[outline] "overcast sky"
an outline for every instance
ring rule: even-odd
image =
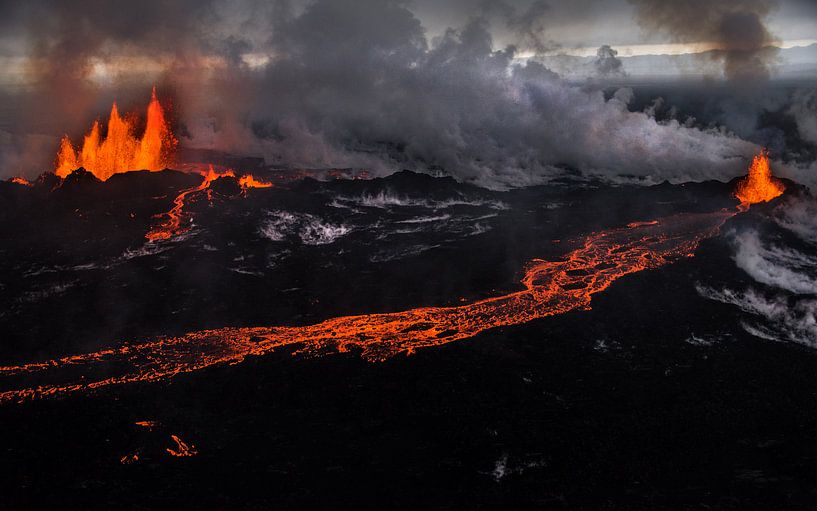
[[[547,38],[566,48],[587,47],[597,47],[603,44],[622,45],[665,43],[671,41],[671,36],[658,32],[649,32],[642,29],[634,18],[634,7],[626,0],[549,0],[544,33]],[[768,2],[773,7],[767,23],[772,33],[782,40],[817,39],[817,2],[810,0],[783,0],[779,2]],[[499,3],[482,0],[414,0],[413,9],[427,28],[429,36],[437,35],[450,26],[457,26],[470,16],[482,12],[486,6]],[[499,22],[491,27],[498,45],[509,42],[507,31]],[[534,0],[506,0],[506,4],[513,6],[519,12],[524,12]],[[674,0],[665,0],[671,4]],[[727,3],[731,0],[721,0]]]
[[[149,34],[159,25],[166,25],[169,30],[196,30],[216,38],[239,40],[247,45],[241,47],[248,53],[265,51],[275,19],[288,11],[295,14],[303,10],[306,0],[291,0],[289,10],[277,7],[283,3],[260,0],[213,0],[206,2],[179,1],[173,2],[128,2],[112,9],[104,23],[126,28],[119,35],[103,26],[97,27],[103,37],[107,38],[106,51],[111,51],[117,43],[130,43],[129,51],[139,51],[139,32]],[[539,0],[548,6],[532,28],[540,40],[569,53],[575,48],[596,47],[603,45],[628,46],[673,42],[673,35],[660,31],[643,29],[637,21],[632,3],[625,0]],[[97,20],[91,11],[100,10],[99,2],[84,0],[68,2],[37,0],[26,2],[2,0],[0,4],[0,56],[21,57],[31,53],[33,45],[40,43],[61,23],[75,23],[78,30],[94,29],[86,25]],[[496,48],[519,42],[506,23],[509,13],[522,21],[531,14],[528,9],[538,0],[412,0],[406,3],[423,25],[430,40],[442,34],[449,27],[461,27],[474,17],[483,16],[491,20],[490,28]],[[765,24],[773,36],[782,41],[797,41],[817,38],[817,3],[812,0],[757,1],[770,7]],[[166,46],[150,44],[143,50],[150,55],[156,55],[157,51],[175,52],[171,36],[164,39]],[[179,40],[187,40],[189,34],[180,34]],[[148,10],[153,12],[152,16],[143,15]]]
[[[756,121],[767,108],[792,116],[803,140],[815,140],[813,90],[797,91],[790,99],[758,92],[776,76],[779,53],[768,46],[817,37],[817,6],[810,0],[444,0],[141,0],[137,2],[89,0],[0,0],[0,176],[35,176],[51,166],[62,134],[78,142],[95,119],[103,120],[115,100],[124,112],[141,113],[154,84],[172,115],[183,146],[262,156],[271,164],[311,168],[362,167],[381,175],[402,168],[419,170],[442,169],[462,180],[497,188],[541,182],[569,167],[592,175],[637,176],[648,181],[728,178],[745,172],[745,159],[784,136],[779,130],[756,130]],[[618,57],[648,52],[699,50],[704,42],[722,50],[695,57],[644,59],[646,77],[674,67],[680,84],[701,76],[707,84],[712,78],[754,100],[742,105],[717,105],[717,112],[739,112],[740,116],[717,117],[733,129],[714,130],[689,118],[674,118],[673,105],[666,105],[665,120],[655,118],[660,102],[643,111],[634,105],[634,90],[624,86],[610,95],[603,92],[605,86],[636,75]],[[593,55],[592,60],[551,56],[559,51]],[[559,61],[574,62],[561,70]]]

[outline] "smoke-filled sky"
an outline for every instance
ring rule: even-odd
[[[817,135],[814,123],[817,56],[812,38],[817,37],[817,5],[810,1],[735,0],[730,2],[641,0],[315,0],[311,1],[195,0],[125,2],[36,0],[0,3],[0,177],[37,174],[49,169],[61,133],[78,141],[94,118],[103,117],[114,99],[128,111],[144,107],[152,84],[170,104],[182,145],[263,156],[270,164],[288,167],[363,167],[382,174],[405,168],[450,174],[461,180],[496,188],[537,183],[565,173],[654,181],[732,177],[742,172],[746,158],[763,145],[770,145],[787,173],[805,179],[810,175]],[[679,83],[697,80],[699,97],[710,87],[721,92],[697,118],[661,96],[644,98],[638,84],[658,75]],[[785,116],[782,127],[763,124],[769,112]],[[780,92],[775,83],[794,78],[798,85]]]

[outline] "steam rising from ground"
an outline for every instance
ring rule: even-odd
[[[296,234],[302,243],[306,245],[323,245],[330,244],[351,232],[352,228],[346,225],[327,222],[311,214],[299,213],[292,213],[285,211],[272,211],[267,213],[267,219],[260,228],[260,234],[267,239],[274,241],[283,241]]]
[[[743,311],[755,317],[742,322],[744,329],[751,334],[764,339],[793,342],[811,347],[817,347],[817,300],[811,299],[796,301],[792,303],[783,296],[779,295],[767,298],[763,293],[751,288],[744,292],[738,292],[727,289],[721,291],[699,286],[698,291],[706,298],[737,306]],[[763,318],[758,320],[754,318]]]
[[[738,267],[745,271],[756,281],[766,285],[779,288],[797,294],[817,294],[817,279],[810,275],[808,271],[817,268],[817,258],[797,250],[776,245],[763,243],[756,231],[751,230],[736,236],[736,251],[735,260]]]
[[[809,196],[788,200],[776,208],[773,219],[779,228],[798,239],[798,248],[783,245],[782,236],[770,239],[754,230],[734,234],[735,258],[736,265],[747,273],[759,286],[750,286],[744,291],[699,286],[698,291],[703,297],[736,306],[748,314],[742,324],[745,330],[751,334],[766,339],[794,342],[815,348],[817,343],[817,258],[813,254],[817,244],[817,201]]]

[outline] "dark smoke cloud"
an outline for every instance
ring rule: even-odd
[[[619,74],[623,74],[622,61],[617,58],[618,52],[609,45],[602,45],[597,52],[597,57],[594,63],[597,73],[602,76],[607,76]]]
[[[114,58],[120,66],[129,60],[135,60],[147,55],[160,55],[180,59],[209,51],[209,42],[201,36],[200,27],[209,8],[208,4],[191,0],[174,2],[149,1],[133,3],[85,1],[70,2],[38,0],[24,4],[17,13],[16,23],[27,28],[25,42],[28,48],[28,63],[25,70],[31,83],[37,90],[33,101],[27,107],[31,122],[52,118],[84,120],[93,107],[99,88],[87,79],[93,74],[95,64]],[[71,124],[63,129],[75,128]]]
[[[357,166],[384,173],[407,168],[448,173],[462,180],[496,188],[537,183],[567,170],[610,177],[625,175],[648,181],[729,178],[745,171],[745,160],[757,147],[719,129],[696,129],[629,110],[633,92],[625,88],[608,97],[601,91],[569,84],[539,63],[518,64],[516,47],[495,49],[489,23],[498,21],[480,11],[472,20],[429,41],[423,25],[404,2],[396,0],[316,0],[303,8],[283,2],[209,0],[180,2],[169,8],[163,0],[145,0],[134,6],[80,0],[67,4],[38,1],[14,15],[26,21],[36,88],[25,114],[32,119],[48,119],[76,137],[88,126],[88,115],[100,115],[108,98],[139,94],[142,105],[150,83],[158,79],[161,91],[175,91],[176,116],[186,135],[182,144],[263,155],[270,163],[292,166]],[[115,63],[130,58],[136,63],[148,57],[161,66],[155,76],[121,75],[102,85],[88,79],[98,59]],[[536,23],[524,21],[525,8],[510,11],[505,21],[519,33],[544,37],[538,27],[547,21],[548,9],[537,3],[527,5]],[[247,63],[248,53],[270,60],[256,67]]]
[[[540,64],[515,65],[513,48],[495,51],[485,18],[476,18],[460,29],[451,29],[429,46],[420,23],[402,3],[377,0],[360,0],[352,2],[317,1],[290,22],[282,34],[284,54],[264,70],[252,110],[239,114],[233,134],[250,125],[256,137],[245,136],[269,161],[305,165],[366,165],[385,172],[403,168],[426,170],[442,169],[464,180],[495,187],[536,183],[566,167],[603,175],[624,174],[652,179],[700,179],[731,176],[743,171],[742,158],[756,149],[752,145],[720,132],[689,129],[675,123],[659,124],[644,114],[627,111],[631,93],[624,89],[607,101],[603,94],[568,85]],[[193,129],[197,137],[207,138],[207,129]]]
[[[723,73],[729,79],[735,81],[766,79],[770,76],[770,68],[777,53],[770,45],[776,40],[765,26],[765,20],[776,5],[772,0],[732,0],[728,1],[692,0],[677,2],[662,0],[630,0],[636,10],[636,18],[643,27],[650,31],[665,32],[679,42],[688,43],[714,43],[718,49],[712,56],[723,61]]]
[[[198,90],[214,75],[208,68],[208,59],[216,57],[224,60],[226,68],[237,66],[238,55],[256,45],[242,34],[252,33],[253,23],[262,23],[264,32],[270,32],[263,2],[242,2],[238,14],[231,20],[229,2],[217,0],[198,0],[122,2],[34,0],[28,2],[4,2],[0,10],[0,33],[12,35],[0,44],[13,42],[15,47],[6,51],[26,56],[17,79],[22,85],[11,90],[0,91],[0,103],[13,105],[14,113],[1,120],[6,127],[0,134],[0,176],[23,170],[30,175],[48,169],[53,161],[55,149],[44,151],[31,149],[43,147],[50,137],[55,147],[60,134],[67,133],[76,138],[88,127],[93,119],[105,115],[115,99],[123,109],[143,108],[148,98],[151,85],[157,84],[165,91],[177,90],[196,105],[198,94],[189,94],[195,83]],[[224,25],[236,28],[232,33],[222,33]],[[97,80],[100,69],[108,71]]]
[[[557,47],[556,43],[547,38],[548,23],[551,19],[553,13],[549,3],[542,0],[535,0],[526,7],[522,9],[508,1],[483,0],[482,8],[487,16],[497,13],[504,19],[507,28],[511,33],[511,39],[514,45],[523,50],[529,50],[537,54],[543,54]]]

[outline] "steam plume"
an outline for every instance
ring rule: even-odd
[[[486,19],[480,17],[429,42],[420,21],[401,0],[315,0],[300,10],[290,9],[286,2],[191,0],[169,7],[161,0],[145,0],[132,10],[81,0],[68,5],[42,0],[23,10],[32,44],[29,60],[40,80],[25,118],[50,120],[59,127],[54,139],[67,131],[76,139],[91,121],[131,91],[143,98],[153,79],[175,92],[181,144],[262,155],[271,163],[292,166],[355,166],[386,174],[404,168],[449,173],[458,179],[496,188],[537,183],[566,171],[611,177],[623,174],[647,182],[731,177],[745,172],[745,158],[757,151],[753,145],[722,131],[690,128],[673,121],[661,123],[643,113],[628,111],[633,92],[625,88],[610,96],[563,82],[556,74],[536,62],[517,64],[515,47],[496,49]],[[140,62],[147,58],[158,72],[109,74],[107,84],[90,80],[98,63]],[[538,35],[548,9],[539,1],[531,6],[534,23],[529,25],[514,11],[509,18],[520,36]],[[67,93],[66,104],[77,97],[75,112],[63,112],[54,104]],[[615,69],[616,56],[606,52],[605,68]],[[248,55],[263,64],[249,65]],[[30,176],[47,169],[29,170]]]

